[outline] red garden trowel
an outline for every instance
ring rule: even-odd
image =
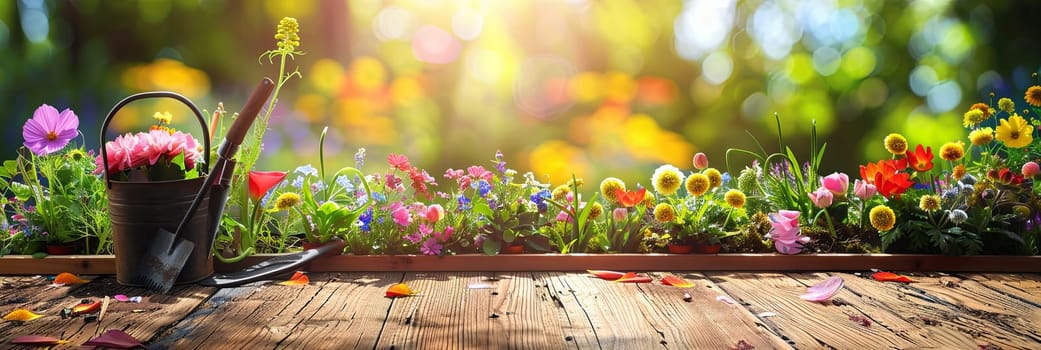
[[[184,238],[185,229],[214,183],[220,178],[208,178],[201,187],[174,233],[161,229],[156,233],[149,251],[143,256],[142,265],[136,279],[149,288],[165,293],[171,288],[184,266],[196,243]],[[237,150],[263,105],[269,98],[274,88],[274,84],[269,78],[264,78],[253,92],[228,131],[217,152],[218,158],[210,173],[211,177],[218,173],[226,172],[225,166]]]

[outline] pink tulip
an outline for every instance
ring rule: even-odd
[[[613,219],[616,221],[623,221],[627,218],[628,214],[628,210],[625,208],[615,208],[613,212]]]
[[[834,197],[833,193],[824,187],[819,187],[816,191],[808,193],[808,195],[816,207],[823,208],[827,207],[832,204]]]
[[[821,178],[822,187],[826,189],[836,196],[843,196],[847,191],[849,184],[849,179],[847,174],[836,172],[832,174]]]
[[[708,160],[707,155],[701,152],[698,153],[693,156],[693,164],[696,169],[700,170],[704,169],[708,167]]]
[[[875,185],[859,179],[856,179],[854,185],[854,192],[857,197],[863,200],[867,200],[872,197],[877,193],[877,189]]]
[[[1041,173],[1041,166],[1035,162],[1031,161],[1026,163],[1022,166],[1022,173],[1024,177],[1031,178]]]
[[[782,210],[776,213],[772,213],[768,215],[772,226],[769,236],[774,242],[775,247],[778,252],[784,254],[797,254],[802,251],[803,244],[810,242],[810,238],[806,236],[800,236],[800,230],[798,224],[798,217],[801,213],[797,211]]]

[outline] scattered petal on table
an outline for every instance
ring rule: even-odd
[[[88,283],[90,281],[80,278],[74,274],[66,272],[62,272],[57,275],[53,281],[53,284],[59,286]]]
[[[894,273],[890,272],[877,272],[872,274],[872,278],[877,281],[886,282],[899,282],[910,283],[914,281],[907,276],[903,275],[898,275]]]
[[[468,289],[489,289],[493,288],[493,286],[489,284],[479,283],[476,283],[468,285]]]
[[[762,318],[766,317],[770,317],[777,316],[777,314],[776,313],[767,311],[768,312],[761,312],[755,315],[758,317]]]
[[[280,282],[277,284],[288,286],[294,286],[309,285],[309,279],[306,274],[301,271],[296,271],[292,277],[286,281]]]
[[[662,284],[667,285],[673,286],[679,288],[691,288],[695,286],[694,283],[688,281],[678,276],[669,275],[662,278]]]
[[[42,316],[25,309],[17,309],[3,316],[3,320],[14,321],[30,321],[42,317]]]
[[[387,289],[385,296],[388,298],[394,298],[410,296],[417,293],[414,291],[404,283],[399,283],[391,286]]]
[[[599,278],[606,280],[613,281],[623,277],[625,273],[615,271],[605,270],[586,270],[591,274]]]
[[[85,346],[93,346],[105,348],[127,349],[144,348],[144,345],[138,340],[126,333],[120,330],[113,329],[107,331],[99,337],[90,340],[84,343]]]
[[[723,302],[727,304],[733,305],[737,304],[734,300],[727,296],[721,295],[720,295],[716,297],[716,300],[719,301]]]
[[[78,304],[72,308],[72,315],[80,315],[92,313],[97,312],[100,310],[102,303],[101,301],[90,301],[92,302]]]
[[[841,290],[844,284],[844,280],[839,276],[832,276],[824,281],[808,288],[806,293],[800,296],[803,300],[819,302],[828,300],[840,290]]]
[[[649,283],[653,280],[649,277],[645,276],[639,276],[633,272],[628,272],[621,277],[615,280],[615,282],[624,283]]]
[[[744,340],[739,340],[735,345],[729,348],[729,350],[754,350],[755,348],[754,346]]]
[[[52,337],[35,335],[28,335],[26,336],[18,336],[11,340],[11,343],[16,344],[22,345],[37,346],[48,346],[59,345],[67,343],[68,341]]]

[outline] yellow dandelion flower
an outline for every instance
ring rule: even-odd
[[[961,140],[956,142],[948,142],[943,145],[940,150],[940,157],[945,160],[952,161],[956,161],[960,159],[964,156],[964,144]]]
[[[965,176],[967,172],[967,171],[966,167],[962,164],[957,164],[952,170],[952,175],[951,175],[954,180],[959,180]]]
[[[896,133],[891,133],[885,137],[884,142],[885,147],[887,151],[895,155],[902,155],[906,153],[908,148],[908,144],[906,139],[903,135]]]
[[[973,127],[977,125],[986,120],[986,113],[978,109],[971,109],[963,114],[963,126],[969,128]]]
[[[659,203],[654,209],[654,216],[656,221],[663,223],[668,223],[674,221],[676,218],[676,212],[675,208],[671,205],[667,203]]]
[[[1033,106],[1037,107],[1041,107],[1041,86],[1035,85],[1028,88],[1025,94],[1025,99],[1027,103]]]
[[[682,172],[677,168],[671,165],[666,164],[657,168],[653,174],[651,179],[654,190],[659,193],[665,195],[670,195],[677,192],[684,179]]]
[[[869,214],[870,222],[873,227],[879,231],[889,231],[895,226],[896,218],[894,211],[886,205],[879,205],[873,208],[872,208]]]
[[[970,132],[969,137],[970,141],[973,145],[982,146],[990,144],[994,140],[993,129],[989,127],[985,127],[983,128],[977,129]]]
[[[746,200],[746,196],[742,191],[735,189],[730,189],[724,196],[726,202],[732,207],[740,209],[744,206]]]
[[[598,218],[603,214],[604,210],[603,205],[598,202],[594,202],[591,209],[589,214],[588,217],[589,220],[594,220]]]
[[[603,197],[610,202],[617,203],[616,190],[620,190],[625,191],[626,189],[625,183],[621,180],[617,178],[613,177],[608,177],[603,180],[600,184],[600,192]]]
[[[1001,120],[996,132],[996,139],[1003,142],[1007,148],[1022,148],[1030,144],[1032,140],[1033,127],[1022,117],[1017,114],[1013,114],[1010,118]]]
[[[295,193],[288,192],[282,194],[278,196],[275,202],[275,210],[281,211],[289,209],[295,206],[300,203],[301,199],[299,195]]]
[[[645,191],[644,197],[642,201],[642,203],[646,208],[650,208],[654,207],[656,200],[656,198],[654,194],[650,191]]]
[[[571,187],[568,185],[560,185],[555,188],[552,192],[552,196],[553,200],[558,201],[562,201],[566,199],[567,195],[571,193]]]
[[[713,168],[709,168],[702,172],[709,178],[710,184],[710,189],[720,187],[722,184],[722,175],[717,169]]]
[[[998,106],[1000,110],[1005,111],[1005,112],[1010,114],[1014,113],[1015,109],[1015,103],[1009,98],[1001,98],[998,102]]]
[[[931,212],[939,210],[941,206],[941,200],[939,196],[935,195],[923,195],[920,200],[919,207],[923,210],[927,212]]]
[[[711,187],[711,182],[710,178],[706,175],[701,173],[695,173],[686,179],[685,187],[689,195],[700,196],[706,193]]]

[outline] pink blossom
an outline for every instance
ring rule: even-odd
[[[708,167],[708,158],[704,153],[700,152],[695,154],[693,158],[693,164],[696,169],[700,170],[704,169]]]
[[[816,191],[808,193],[808,195],[816,207],[823,208],[827,207],[832,204],[833,200],[833,193],[824,187],[819,187]]]
[[[444,177],[451,180],[455,180],[458,179],[464,175],[464,171],[462,169],[456,170],[450,168],[445,171]]]
[[[407,208],[400,202],[396,202],[392,204],[390,209],[393,220],[400,226],[406,226],[411,225],[412,219]]]
[[[447,242],[451,237],[454,233],[454,228],[450,226],[446,227],[443,233],[439,234],[435,233],[435,235],[438,239],[439,241],[443,242]]]
[[[387,159],[389,164],[396,169],[404,172],[408,172],[411,168],[408,158],[404,155],[398,154],[389,154]]]
[[[562,222],[562,221],[573,222],[572,218],[571,217],[568,213],[567,211],[562,211],[557,214],[556,219],[557,221]]]
[[[856,179],[854,185],[854,194],[859,198],[863,200],[867,200],[872,197],[877,193],[877,189],[875,185],[859,179]]]
[[[821,178],[822,187],[826,189],[836,196],[843,196],[847,191],[849,184],[849,179],[847,174],[836,172],[832,174]]]
[[[493,177],[493,173],[490,171],[480,166],[475,166],[468,167],[467,171],[472,178],[482,179],[490,183]]]
[[[434,204],[427,207],[424,214],[426,220],[432,223],[436,223],[443,218],[445,214],[445,210],[443,208],[440,204]]]
[[[615,208],[613,211],[613,219],[616,221],[623,221],[627,218],[628,214],[628,212],[627,208]]]
[[[808,243],[811,239],[806,236],[800,236],[800,229],[798,223],[799,211],[782,210],[776,213],[772,213],[768,215],[772,228],[768,236],[774,241],[775,247],[779,253],[786,254],[798,254],[802,249],[803,244]]]
[[[437,242],[434,238],[430,238],[425,241],[420,248],[420,250],[423,254],[430,255],[440,255],[442,251],[443,246]]]
[[[1024,177],[1031,178],[1041,173],[1041,167],[1037,162],[1030,161],[1023,165],[1021,170]]]

